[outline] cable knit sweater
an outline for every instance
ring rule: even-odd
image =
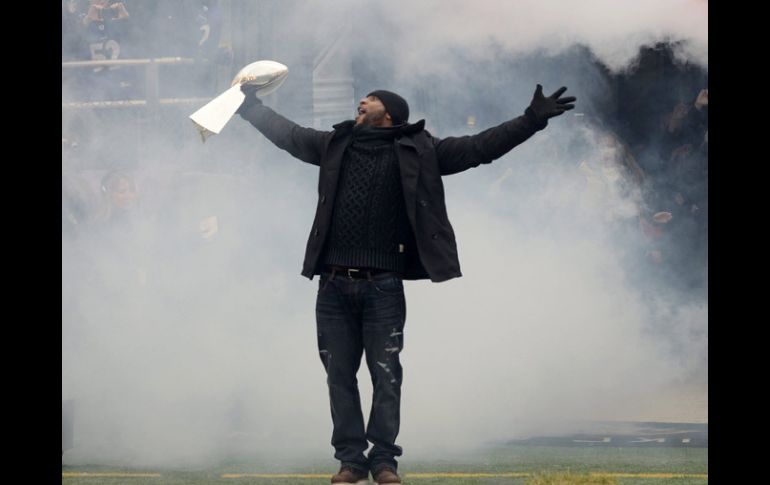
[[[393,142],[400,131],[400,127],[386,128],[375,128],[364,125],[354,127],[354,136],[343,157],[340,183],[334,206],[331,227],[322,258],[325,264],[349,267],[374,268],[399,272],[404,272],[405,252],[414,249],[406,247],[410,229],[405,206],[398,163]]]

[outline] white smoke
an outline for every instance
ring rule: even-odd
[[[84,238],[63,242],[62,398],[75,400],[75,447],[64,455],[71,463],[202,464],[239,454],[259,463],[302,455],[332,464],[331,426],[324,372],[316,350],[314,302],[318,279],[310,282],[299,274],[316,202],[318,168],[298,161],[272,146],[252,127],[236,117],[222,133],[203,144],[181,109],[171,137],[144,139],[139,146],[130,133],[102,129],[129,126],[135,115],[123,115],[124,124],[86,115],[91,139],[78,142],[103,154],[137,153],[137,189],[147,214],[162,213],[147,235],[161,250],[118,260],[114,251]],[[639,194],[632,175],[623,169],[624,151],[605,130],[567,114],[498,161],[444,179],[448,211],[456,233],[464,277],[444,283],[406,282],[407,317],[405,335],[401,445],[407,458],[417,451],[471,447],[487,442],[565,429],[572,420],[705,419],[707,303],[664,292],[652,297],[632,279],[626,260],[635,243],[622,228],[635,228]],[[707,67],[707,2],[694,1],[393,2],[302,3],[273,26],[272,35],[285,40],[274,57],[292,67],[293,59],[281,55],[301,50],[308,25],[320,25],[308,35],[323,39],[324,28],[346,18],[360,25],[357,50],[389,48],[397,79],[414,79],[409,73],[447,74],[434,90],[463,92],[458,102],[470,114],[497,98],[506,118],[523,113],[537,79],[547,79],[547,95],[568,75],[580,112],[583,90],[596,85],[593,69],[566,72],[548,60],[580,42],[613,70],[629,68],[642,46],[665,40],[683,41],[678,55],[691,62]],[[533,71],[509,74],[511,91],[481,93],[459,57],[446,56],[450,50],[478,60],[505,56],[532,60]],[[211,214],[218,216],[219,232],[211,242],[200,238],[198,222]],[[371,403],[369,379],[364,363],[359,376],[365,416]],[[586,139],[589,147],[581,158],[567,152],[565,138]],[[456,128],[446,110],[423,113],[429,122]],[[691,403],[685,412],[651,397],[665,395],[674,403]],[[84,166],[97,167],[103,161],[84,149]],[[269,106],[283,102],[281,91],[264,99]],[[91,176],[97,182],[104,169]]]

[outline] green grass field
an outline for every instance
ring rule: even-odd
[[[681,447],[569,447],[505,445],[470,454],[446,456],[441,459],[411,459],[402,456],[399,469],[404,485],[491,485],[495,484],[536,485],[700,485],[708,483],[708,449]],[[62,485],[92,485],[96,483],[114,485],[221,485],[288,485],[292,484],[313,485],[328,484],[330,475],[335,472],[336,463],[331,460],[320,462],[316,459],[314,463],[294,466],[238,462],[225,463],[205,469],[144,469],[120,467],[78,465],[62,467]]]

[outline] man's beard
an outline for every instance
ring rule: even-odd
[[[386,112],[382,111],[384,112],[379,113],[375,113],[369,112],[365,113],[361,120],[360,124],[373,126],[380,125],[385,120]]]

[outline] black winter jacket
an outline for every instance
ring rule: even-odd
[[[424,129],[424,120],[404,127],[403,136],[396,138],[396,152],[399,163],[407,213],[414,237],[411,248],[405,248],[408,256],[404,280],[429,279],[435,283],[462,276],[460,268],[454,231],[447,216],[441,176],[454,174],[495,160],[532,136],[539,128],[527,116],[520,116],[472,136],[437,138]],[[331,225],[332,210],[344,151],[351,140],[354,121],[350,120],[334,125],[333,131],[322,131],[299,126],[260,103],[251,107],[242,115],[274,144],[300,160],[320,167],[317,210],[307,244],[302,274],[312,280],[315,274],[320,274],[319,258]]]

